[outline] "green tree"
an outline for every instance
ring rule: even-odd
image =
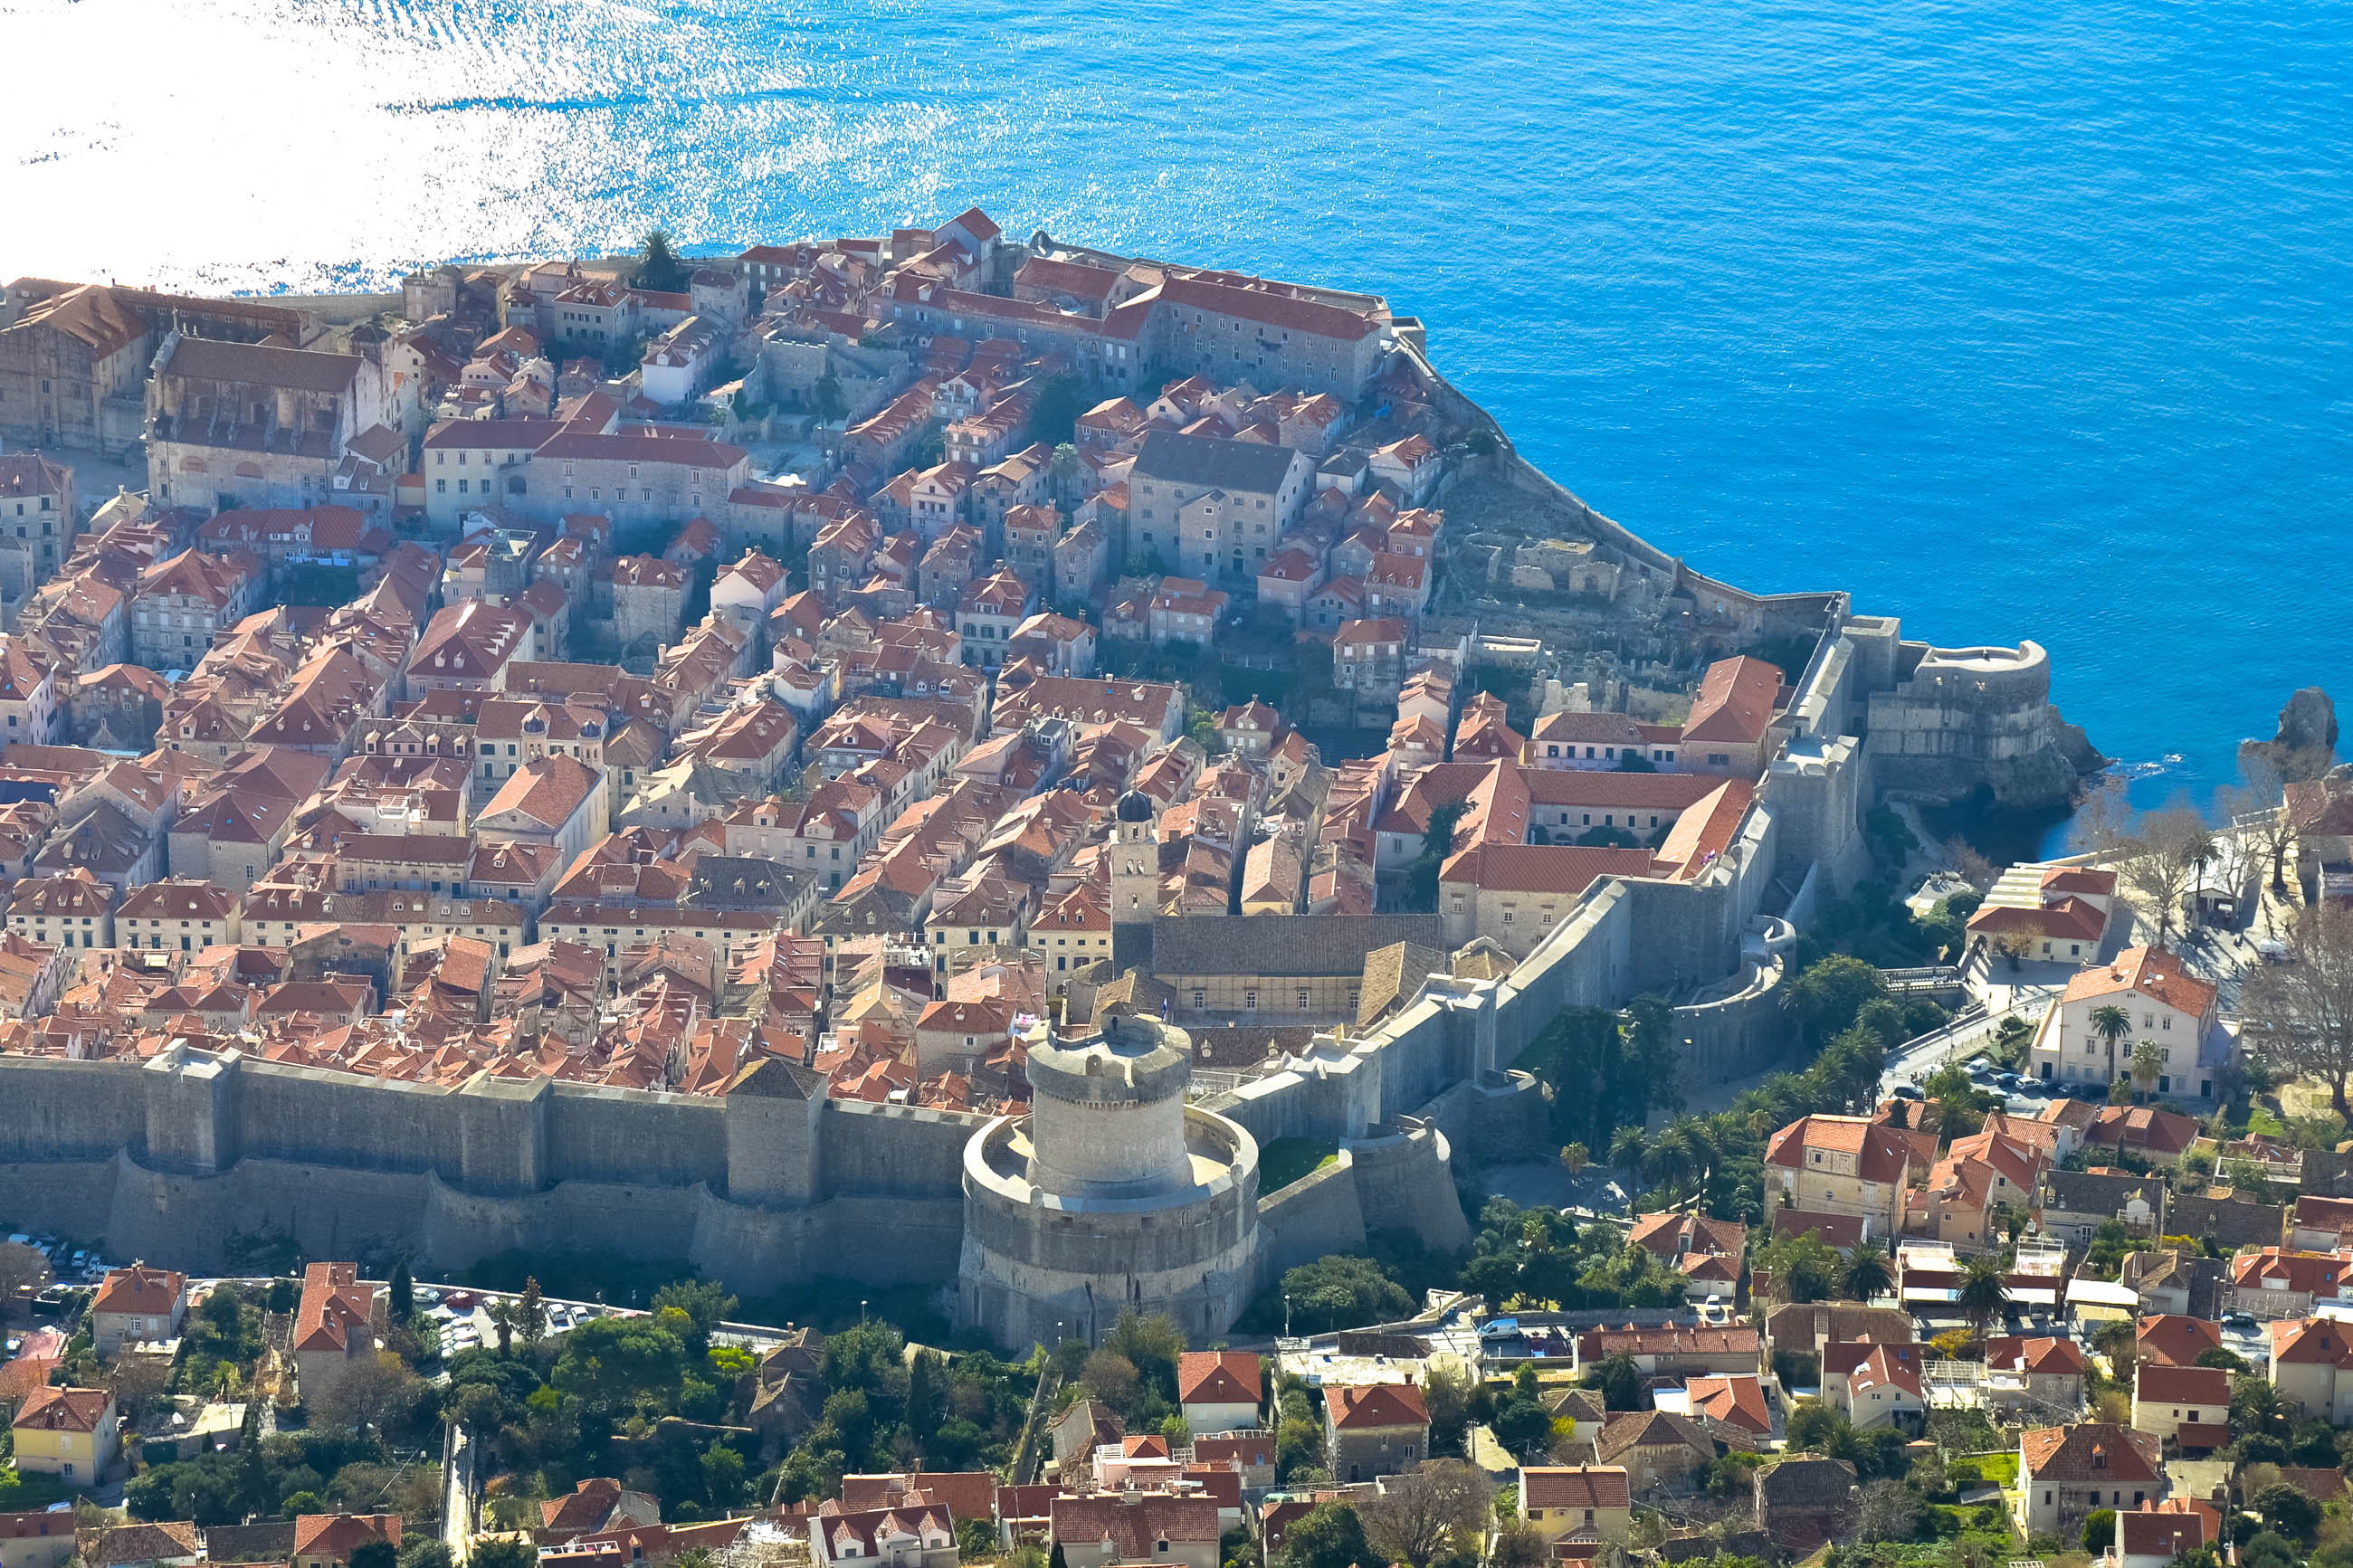
[[[1885,983],[1876,967],[1846,954],[1831,954],[1814,963],[1784,985],[1782,1005],[1795,1016],[1802,1034],[1812,1042],[1841,1033],[1852,1024],[1864,1005],[1885,995]]]
[[[2248,1501],[2251,1508],[2271,1530],[2286,1538],[2308,1544],[2315,1539],[2322,1515],[2322,1507],[2302,1489],[2282,1483],[2274,1483],[2257,1491]]]
[[[1353,1508],[1338,1502],[1319,1503],[1284,1530],[1282,1545],[1275,1559],[1278,1568],[1384,1568],[1382,1558],[1368,1546],[1360,1519]]]
[[[1451,802],[1433,807],[1419,853],[1409,869],[1408,900],[1411,909],[1427,912],[1437,910],[1441,867],[1451,856],[1455,828],[1469,808],[1466,802]]]
[[[905,1403],[905,1423],[919,1449],[925,1447],[929,1436],[934,1434],[943,1416],[940,1376],[944,1364],[936,1353],[926,1350],[916,1354],[910,1363],[907,1397]]]
[[[490,1300],[483,1310],[497,1337],[499,1354],[503,1358],[511,1353],[512,1341],[521,1321],[519,1309],[515,1301],[508,1298],[499,1297]]]
[[[348,1561],[351,1568],[398,1568],[398,1549],[389,1540],[375,1540],[359,1543],[353,1548]]]
[[[665,292],[679,292],[685,288],[689,271],[674,251],[666,230],[655,228],[644,236],[639,258],[628,279],[635,288]]]
[[[1314,1333],[1400,1319],[1413,1311],[1414,1299],[1369,1258],[1349,1255],[1334,1255],[1285,1271],[1281,1285],[1293,1331]]]
[[[1611,1138],[1609,1148],[1610,1163],[1614,1168],[1630,1173],[1636,1171],[1641,1163],[1646,1142],[1645,1133],[1641,1126],[1628,1125],[1618,1129]]]
[[[1031,438],[1050,447],[1072,441],[1076,418],[1087,409],[1084,385],[1077,375],[1066,374],[1049,378],[1039,390],[1030,410],[1029,427]]]
[[[1577,1178],[1590,1162],[1590,1152],[1583,1142],[1571,1142],[1560,1149],[1558,1157],[1561,1166],[1572,1179]]]
[[[1596,1369],[1593,1384],[1603,1395],[1605,1408],[1613,1411],[1630,1411],[1641,1408],[1641,1384],[1640,1369],[1629,1354],[1619,1352],[1602,1359]]]
[[[515,1331],[527,1352],[535,1351],[545,1337],[547,1316],[542,1291],[535,1277],[527,1276],[524,1289],[514,1303]]]
[[[453,1558],[446,1542],[437,1535],[415,1534],[404,1542],[398,1555],[399,1568],[454,1568]]]
[[[2085,1552],[2103,1555],[2113,1547],[2116,1542],[2116,1510],[2111,1508],[2094,1509],[2086,1514],[2081,1533],[2081,1541]]]
[[[2102,1081],[2111,1082],[2117,1077],[2117,1051],[2120,1044],[2130,1032],[2131,1016],[2121,1005],[2110,1004],[2093,1010],[2087,1020],[2092,1032],[2103,1041],[2105,1047],[2105,1068]]]
[[[812,407],[820,421],[827,424],[838,423],[847,416],[848,405],[839,378],[829,368],[818,377],[812,389]]]
[[[537,1568],[538,1549],[529,1541],[500,1536],[477,1539],[470,1547],[467,1561],[467,1568]]]
[[[396,1262],[388,1283],[388,1310],[392,1322],[405,1325],[415,1312],[415,1302],[413,1280],[407,1261],[404,1258]]]
[[[1847,1258],[1840,1278],[1841,1291],[1850,1300],[1866,1301],[1888,1292],[1893,1288],[1893,1279],[1885,1252],[1877,1244],[1866,1241],[1858,1245]]]
[[[1981,1337],[1989,1320],[2002,1312],[2010,1300],[2003,1261],[1998,1254],[1980,1254],[1968,1258],[1965,1265],[1955,1303],[1970,1317]]]
[[[744,1500],[746,1468],[743,1455],[715,1439],[701,1457],[701,1469],[705,1494],[713,1506],[723,1510],[734,1508]]]
[[[2161,1047],[2153,1040],[2143,1040],[2135,1047],[2129,1061],[2130,1075],[2137,1093],[2145,1100],[2154,1089],[2159,1078],[2164,1075],[2164,1060]]]
[[[657,1312],[671,1307],[684,1313],[690,1326],[685,1341],[691,1353],[699,1359],[708,1348],[711,1334],[737,1307],[738,1300],[717,1282],[701,1279],[678,1281],[664,1286],[654,1295],[652,1306]]]

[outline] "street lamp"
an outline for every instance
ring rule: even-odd
[[[860,1321],[862,1325],[867,1321],[868,1314],[868,1301],[864,1299],[860,1300]]]

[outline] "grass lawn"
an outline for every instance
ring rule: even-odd
[[[2014,1451],[1968,1456],[1979,1468],[1987,1482],[2008,1488],[2016,1487],[2018,1476],[2018,1454]]]
[[[1281,1190],[1327,1165],[1336,1163],[1337,1144],[1314,1139],[1286,1137],[1271,1141],[1261,1150],[1261,1195]]]
[[[20,1472],[9,1465],[0,1467],[0,1511],[26,1511],[44,1509],[73,1495],[73,1489],[58,1478],[37,1472]]]

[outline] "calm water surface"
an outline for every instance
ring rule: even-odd
[[[2317,680],[2353,699],[2349,173],[2353,2],[1790,4],[1154,0],[748,5],[720,0],[421,5],[332,0],[0,0],[0,37],[18,58],[105,64],[12,74],[0,134],[0,272],[296,289],[382,282],[415,261],[621,248],[654,223],[704,248],[917,222],[979,202],[1008,226],[1377,290],[1428,321],[1438,359],[1556,478],[1704,570],[1766,591],[1834,586],[1939,642],[2041,639],[2053,650],[2061,705],[2135,772],[2144,800],[2226,781],[2237,736],[2263,732],[2290,689]]]

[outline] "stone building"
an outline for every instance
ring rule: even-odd
[[[723,512],[732,493],[749,478],[749,456],[743,448],[711,440],[637,434],[604,434],[568,426],[539,447],[525,468],[526,500],[532,514],[548,520],[572,513],[591,512],[610,518],[617,528],[650,524],[675,525],[704,513]]]
[[[213,637],[247,616],[266,583],[267,570],[258,557],[244,552],[220,557],[192,549],[150,567],[141,577],[130,611],[132,661],[155,669],[192,668],[211,647]]]
[[[660,646],[675,637],[680,627],[688,584],[686,570],[652,555],[623,557],[615,563],[612,573],[615,636],[625,649],[647,641]]]
[[[1326,1451],[1334,1479],[1352,1484],[1413,1469],[1429,1450],[1430,1415],[1420,1388],[1410,1384],[1325,1386]]]
[[[14,560],[21,563],[16,582],[0,581],[0,596],[17,602],[54,575],[58,563],[69,554],[79,528],[74,468],[33,452],[0,453],[0,542],[10,548]]]
[[[1146,1019],[1115,1016],[1091,1037],[1032,1044],[1028,1056],[1030,1113],[1019,1121],[1000,1118],[974,1138],[965,1152],[965,1235],[958,1292],[960,1320],[1003,1343],[1055,1342],[1072,1334],[1096,1342],[1123,1311],[1167,1312],[1189,1335],[1205,1340],[1225,1331],[1253,1293],[1258,1201],[1258,1144],[1240,1125],[1187,1103],[1192,1058],[1188,1035]]]
[[[295,345],[310,342],[316,330],[301,312],[254,300],[201,300],[105,285],[62,285],[28,280],[12,286],[0,324],[0,441],[127,452],[139,440],[146,414],[143,383],[160,335],[173,331],[244,343],[269,337]]]
[[[1143,443],[1129,478],[1133,552],[1155,552],[1169,570],[1196,574],[1205,580],[1249,581],[1307,500],[1314,466],[1303,454],[1286,447],[1155,431]]]
[[[350,501],[349,484],[336,485],[347,455],[358,450],[378,468],[395,456],[384,438],[400,418],[383,366],[366,356],[212,340],[173,333],[160,346],[148,394],[147,453],[151,492],[158,504],[197,506],[208,511],[232,507],[299,508],[332,500]]]

